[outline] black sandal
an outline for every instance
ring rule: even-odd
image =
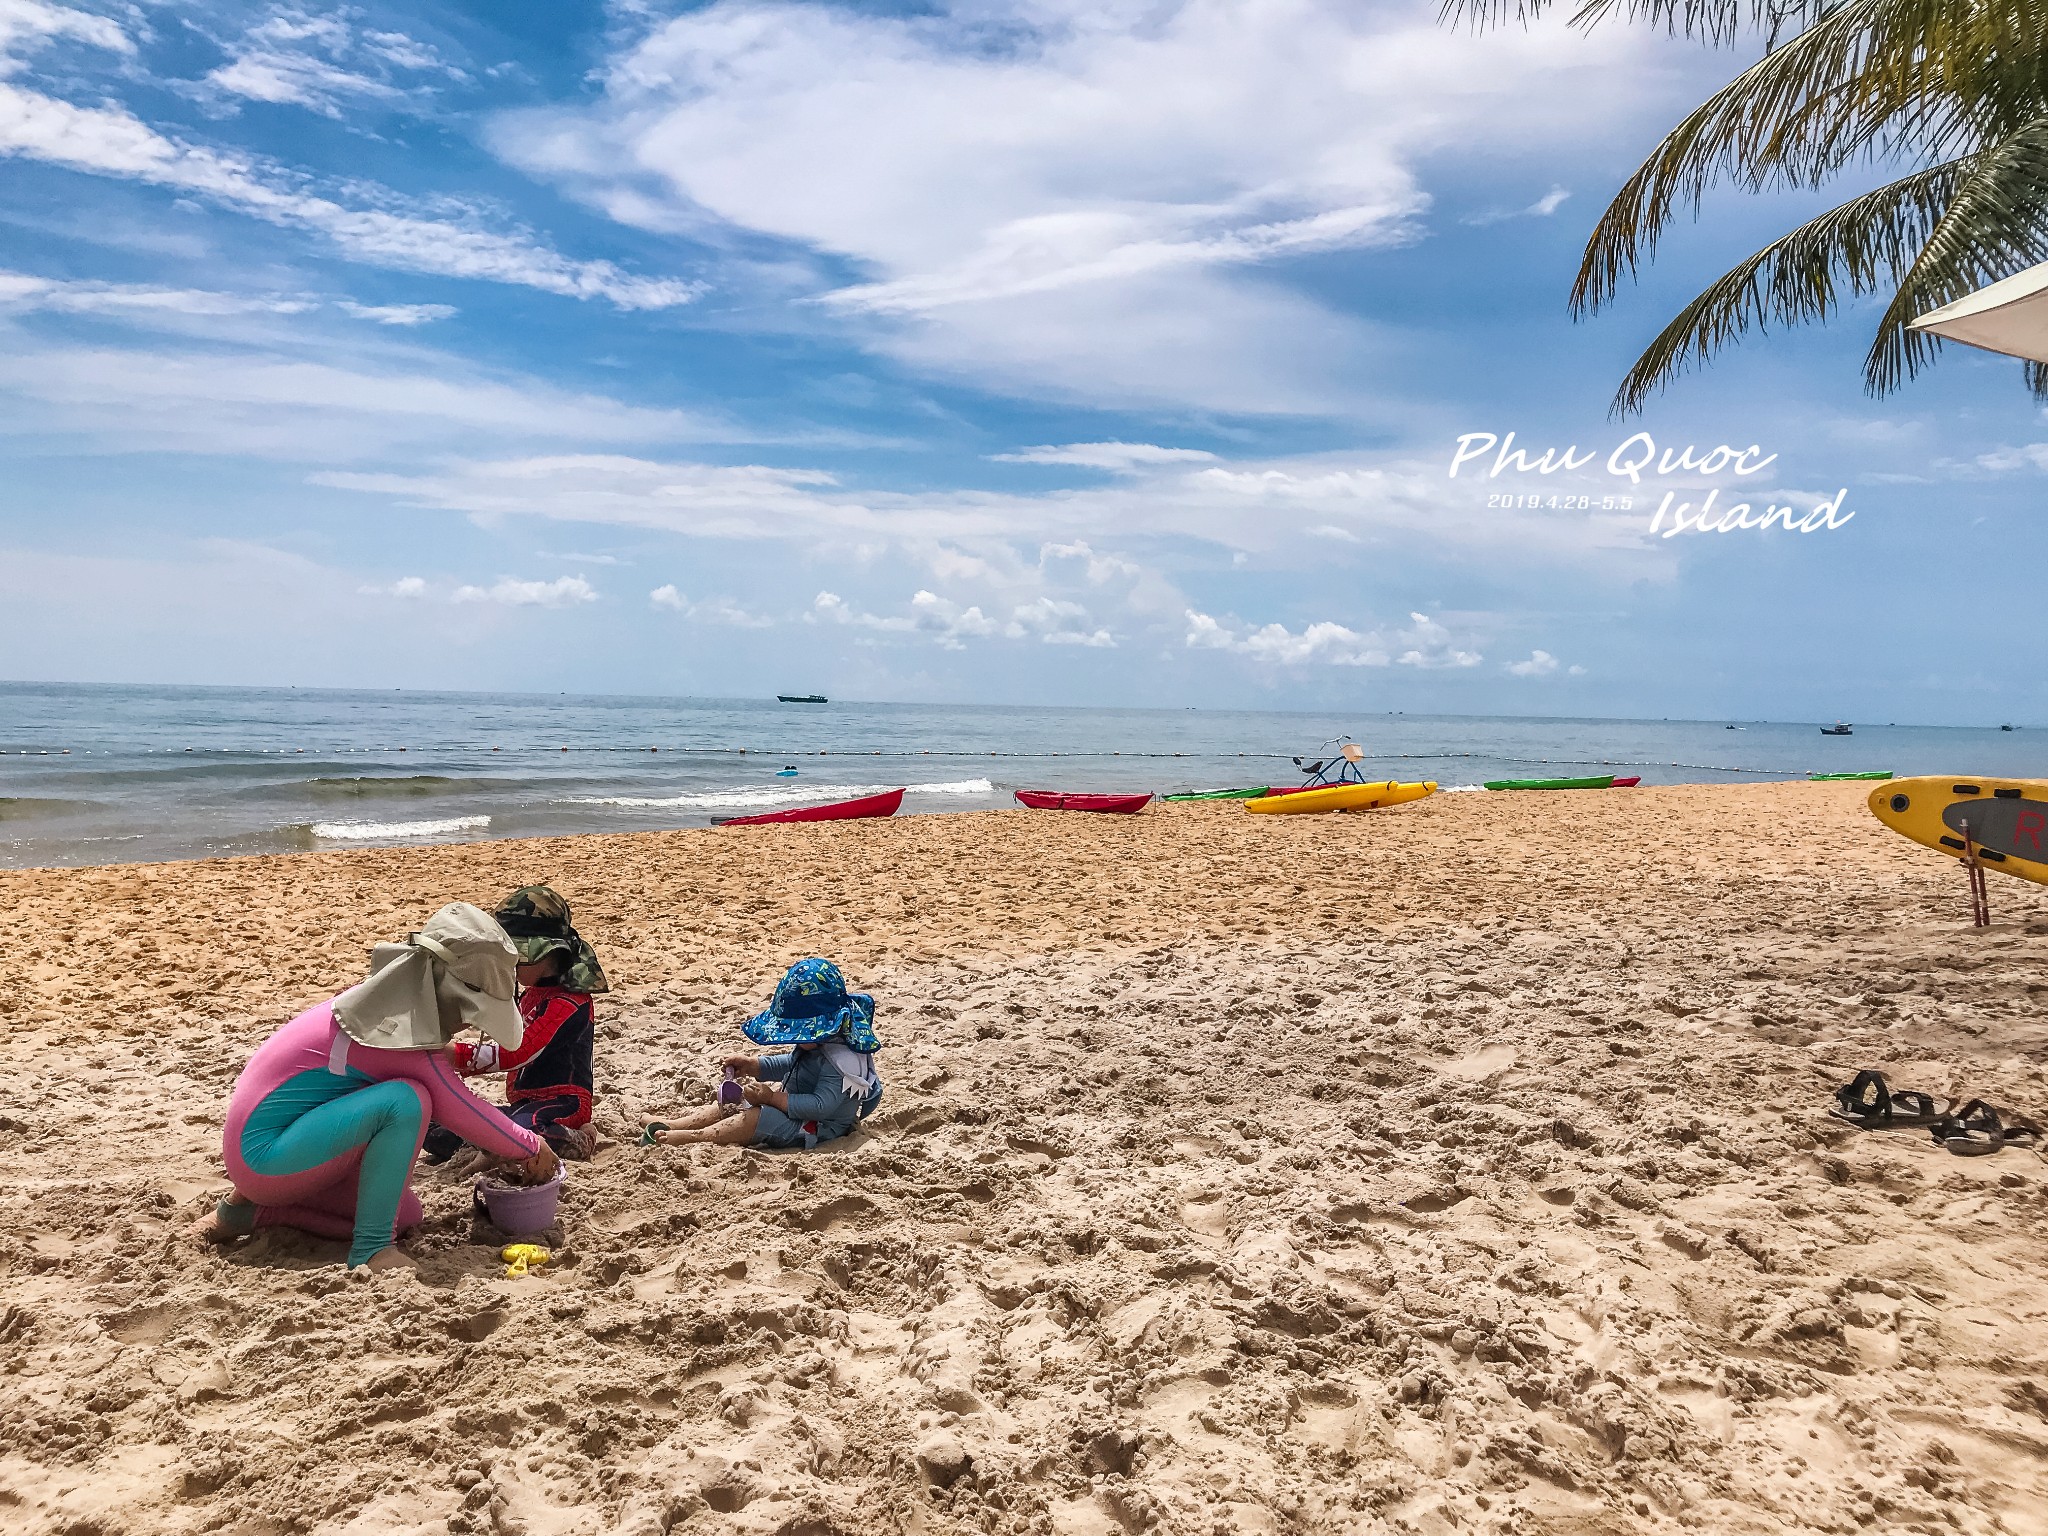
[[[1917,1090],[1891,1090],[1882,1074],[1874,1070],[1863,1070],[1847,1085],[1836,1091],[1837,1107],[1828,1113],[1863,1130],[1907,1129],[1933,1125],[1952,1113],[1953,1101],[1940,1105],[1930,1094]]]
[[[1951,1115],[1940,1118],[1928,1127],[1935,1141],[1957,1156],[1985,1156],[2000,1152],[2009,1144],[2018,1144],[2029,1138],[2038,1139],[2039,1127],[2029,1122],[2024,1129],[2018,1125],[2008,1129],[1996,1108],[1979,1099],[1969,1101]]]

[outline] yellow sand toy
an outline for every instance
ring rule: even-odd
[[[552,1256],[550,1250],[543,1246],[527,1243],[519,1243],[505,1246],[498,1255],[507,1265],[506,1278],[520,1278],[550,1262]]]

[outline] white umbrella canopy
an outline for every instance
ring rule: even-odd
[[[1925,313],[1909,323],[1909,328],[2037,363],[2048,364],[2048,263],[2042,263],[1989,285],[1964,298]]]

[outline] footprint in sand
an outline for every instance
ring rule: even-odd
[[[1222,1192],[1204,1192],[1191,1195],[1180,1207],[1180,1219],[1189,1228],[1198,1234],[1214,1239],[1221,1239],[1227,1235],[1228,1215],[1228,1199]]]
[[[1511,1045],[1497,1043],[1483,1047],[1466,1055],[1443,1063],[1440,1069],[1446,1075],[1470,1081],[1479,1081],[1493,1076],[1514,1066],[1518,1060],[1517,1050]]]

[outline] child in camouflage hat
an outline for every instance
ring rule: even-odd
[[[518,1007],[526,1028],[517,1047],[507,1048],[487,1040],[475,1043],[458,1042],[450,1047],[456,1069],[465,1076],[506,1071],[509,1118],[541,1135],[563,1158],[585,1159],[595,1145],[590,1127],[594,1087],[594,995],[608,990],[607,980],[592,949],[573,928],[568,901],[544,884],[520,887],[493,914],[518,951]],[[445,1161],[461,1144],[459,1138],[437,1126],[428,1134],[424,1150],[431,1161]]]

